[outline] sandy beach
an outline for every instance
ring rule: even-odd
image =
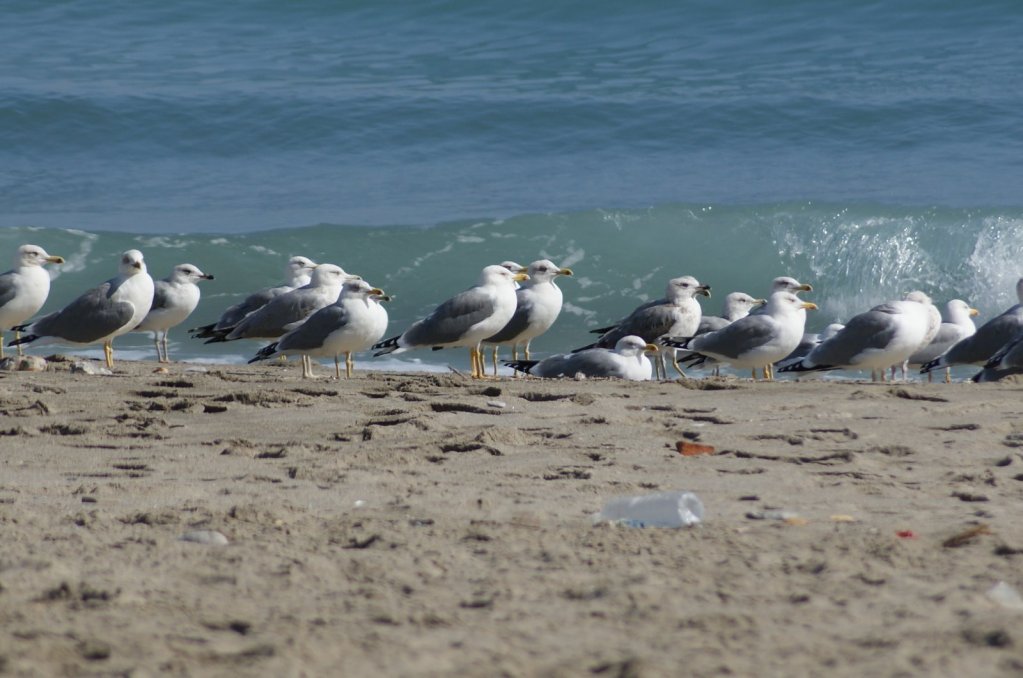
[[[43,373],[0,373],[0,672],[11,675],[544,676],[1018,675],[1023,669],[1023,604],[1010,594],[1023,589],[1023,386],[1018,380],[989,385],[752,382],[734,379],[640,383],[519,379],[473,382],[458,375],[358,373],[351,381],[301,381],[297,360],[284,365],[246,367],[119,362],[112,376],[71,374],[62,362]],[[594,525],[590,517],[612,496],[689,489],[706,504],[705,522],[689,530]],[[181,540],[202,530],[221,533],[227,545]],[[680,441],[713,447],[713,454],[681,455]],[[1007,597],[988,593],[1001,581],[1011,588]]]

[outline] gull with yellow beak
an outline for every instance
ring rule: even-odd
[[[266,360],[279,356],[299,354],[306,358],[321,357],[334,357],[336,379],[340,379],[339,355],[345,354],[346,377],[351,378],[354,367],[353,353],[368,349],[384,335],[388,322],[388,314],[380,302],[391,300],[381,289],[373,287],[362,280],[349,280],[344,283],[337,301],[315,312],[303,323],[283,336],[277,341],[262,349],[249,361]],[[311,366],[308,360],[303,360],[303,378],[312,378]]]
[[[629,380],[650,380],[654,368],[646,354],[658,352],[658,346],[644,341],[640,336],[628,335],[618,340],[614,349],[594,347],[571,353],[551,356],[541,361],[527,360],[505,361],[505,365],[530,375],[545,378],[617,378]]]
[[[530,279],[526,273],[513,273],[500,265],[489,265],[482,270],[477,285],[458,294],[439,305],[430,315],[412,324],[404,333],[374,345],[375,356],[401,352],[412,349],[429,347],[435,350],[450,347],[466,347],[470,348],[471,372],[472,378],[483,378],[486,374],[481,342],[504,328],[514,315],[517,305],[515,283]]]
[[[513,317],[500,332],[484,340],[484,344],[493,345],[492,361],[495,377],[498,369],[498,350],[500,345],[512,345],[513,359],[518,359],[518,345],[524,345],[525,359],[530,360],[530,341],[549,330],[559,315],[563,304],[563,293],[554,281],[559,276],[572,276],[573,272],[568,268],[559,267],[551,261],[546,259],[533,262],[528,268],[529,281],[523,284],[517,291],[517,306]]]
[[[43,343],[53,342],[80,345],[103,343],[107,368],[113,368],[113,339],[134,329],[150,311],[154,296],[154,282],[148,273],[141,251],[132,249],[122,253],[117,276],[86,292],[59,311],[50,314],[32,323],[18,326],[13,329],[28,333],[8,345],[22,345],[39,340]]]
[[[728,364],[737,369],[751,369],[756,380],[756,368],[762,367],[765,379],[770,380],[774,378],[769,366],[790,354],[802,339],[805,327],[805,311],[818,309],[814,303],[801,301],[795,294],[785,291],[777,291],[772,293],[762,311],[737,320],[720,330],[681,340],[668,339],[661,342],[666,346],[689,351],[697,356],[704,356]]]
[[[0,359],[4,356],[2,341],[3,331],[13,328],[35,315],[43,306],[48,296],[50,288],[50,275],[43,267],[46,263],[63,264],[64,260],[61,256],[50,255],[40,246],[25,244],[18,248],[14,261],[14,268],[0,275]],[[18,344],[18,355],[23,353],[20,343]],[[20,333],[16,330],[15,339],[20,338]]]
[[[918,349],[907,361],[908,366],[919,367],[935,359],[946,351],[954,344],[976,333],[976,326],[972,318],[979,315],[979,311],[969,306],[964,300],[954,299],[946,302],[946,315],[947,321],[941,323],[935,335],[928,344]],[[946,366],[945,383],[951,382],[950,368]],[[928,371],[928,381],[932,380],[932,374]]]

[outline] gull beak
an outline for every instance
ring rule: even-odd
[[[141,270],[142,266],[141,262],[136,261],[132,263],[132,267],[138,270]]]
[[[347,273],[344,279],[346,281],[361,281],[362,277],[358,275],[348,274]]]
[[[697,293],[707,297],[711,297],[711,291],[710,293],[711,287],[708,285],[702,285],[697,288]]]
[[[974,308],[968,308],[968,313],[970,317],[974,317],[979,316],[980,313],[978,309]]]
[[[766,305],[767,301],[767,299],[756,299],[753,304],[754,307],[759,306]]]
[[[529,275],[523,272],[513,274],[513,280],[517,282],[523,282],[529,280]]]
[[[215,280],[215,276],[212,274],[205,274],[199,277],[202,279],[211,280]]]
[[[373,288],[367,293],[374,296],[378,296],[382,297],[387,296],[385,292],[378,288]]]
[[[651,343],[647,343],[644,348],[644,352],[655,352],[659,351],[659,347],[656,345]]]
[[[812,285],[808,283],[804,283],[797,288],[798,290],[807,292],[811,292],[814,290],[813,289]]]
[[[799,307],[806,310],[819,310],[819,307],[815,303],[811,302],[802,302]]]
[[[59,264],[64,264],[65,260],[62,256],[52,255],[45,259],[48,263]]]
[[[574,275],[573,271],[569,268],[562,268],[558,271],[559,275],[566,276],[572,276]]]

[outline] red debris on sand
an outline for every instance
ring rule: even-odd
[[[913,539],[917,538],[916,533],[911,530],[901,530],[896,532],[896,536],[900,538],[907,539]]]
[[[676,444],[677,451],[683,456],[694,456],[708,454],[712,454],[716,451],[713,446],[689,442],[687,441],[678,441]]]

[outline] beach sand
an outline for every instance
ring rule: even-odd
[[[1023,384],[888,385],[831,381],[759,383],[732,379],[656,383],[514,380],[472,382],[458,375],[358,373],[351,381],[303,381],[295,360],[284,366],[171,366],[162,374],[155,363],[118,363],[112,376],[71,375],[60,362],[44,373],[0,374],[0,672],[12,675],[306,675],[495,676],[1007,675],[1023,673],[1023,605],[987,594],[999,581],[1023,592]],[[706,504],[705,522],[689,530],[594,525],[591,517],[610,496],[690,489]],[[213,529],[229,539],[227,546],[181,541],[182,534]],[[682,456],[679,440],[714,447],[714,454]]]

